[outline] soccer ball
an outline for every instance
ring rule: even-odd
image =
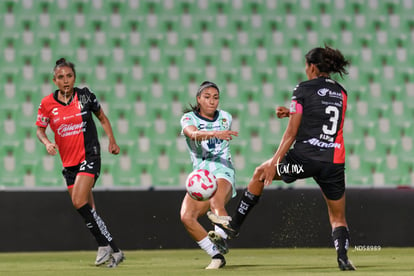
[[[203,169],[199,169],[194,171],[188,175],[186,182],[186,188],[188,193],[190,197],[198,201],[204,201],[208,200],[213,197],[217,189],[217,184],[216,177],[211,173],[207,170]]]

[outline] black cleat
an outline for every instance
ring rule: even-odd
[[[208,233],[208,237],[210,240],[217,248],[220,252],[222,255],[227,254],[229,250],[227,244],[226,240],[219,235],[219,234],[214,231],[209,231]]]
[[[340,270],[343,271],[351,271],[356,270],[356,268],[348,258],[345,262],[343,259],[339,258],[338,259],[338,265]]]

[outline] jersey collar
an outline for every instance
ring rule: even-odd
[[[75,86],[74,89],[73,95],[68,103],[65,103],[59,100],[58,97],[59,90],[55,90],[54,95],[53,93],[53,98],[59,103],[65,106],[70,105],[75,97],[77,92],[77,88]]]
[[[219,115],[219,114],[218,110],[216,110],[214,115],[214,119],[211,120],[211,119],[204,117],[201,115],[196,111],[194,111],[194,114],[199,118],[206,121],[211,122],[215,122],[217,119]]]

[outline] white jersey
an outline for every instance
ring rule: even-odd
[[[226,168],[234,170],[230,152],[229,141],[223,140],[216,138],[212,138],[208,140],[200,141],[196,141],[192,140],[188,137],[186,137],[187,146],[193,163],[193,169],[206,169],[214,173],[214,171]],[[196,112],[189,112],[184,114],[181,119],[182,134],[183,136],[183,130],[188,126],[194,125],[201,131],[227,130],[231,130],[232,117],[230,113],[222,110],[217,110],[214,119],[212,120],[205,118]]]

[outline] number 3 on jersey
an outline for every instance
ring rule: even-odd
[[[333,123],[332,124],[329,128],[329,126],[324,124],[322,128],[323,133],[327,135],[332,135],[336,134],[337,130],[338,123],[339,117],[339,111],[337,107],[335,106],[327,106],[324,113],[332,115],[331,116],[329,119],[329,121]]]

